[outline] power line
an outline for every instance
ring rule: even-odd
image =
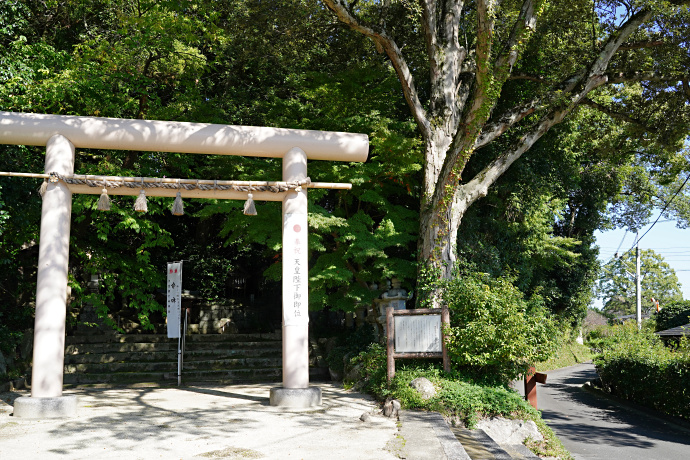
[[[618,253],[627,235],[628,231],[627,229],[626,229],[622,239],[621,240],[619,244],[617,250],[616,248],[615,254],[619,254]]]
[[[690,178],[690,172],[686,177],[684,181],[678,189],[671,198],[667,201],[659,215],[655,221],[652,225],[642,236],[637,239],[637,244],[648,233],[654,227],[673,200],[680,192],[686,184]]]

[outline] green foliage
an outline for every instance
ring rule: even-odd
[[[506,383],[525,373],[534,362],[543,361],[551,355],[559,340],[559,330],[557,324],[546,311],[540,298],[524,299],[522,293],[506,278],[491,278],[488,274],[469,273],[453,278],[443,288],[443,301],[447,303],[451,313],[451,326],[447,332],[448,350],[453,366],[474,376],[491,375]]]
[[[594,231],[606,221],[606,203],[618,194],[618,189],[602,176],[606,173],[607,156],[593,151],[586,152],[586,139],[580,138],[581,126],[590,123],[584,108],[572,119],[552,129],[495,183],[485,198],[475,203],[465,214],[458,235],[458,260],[470,270],[490,273],[493,277],[514,276],[516,285],[528,298],[535,294],[541,296],[547,308],[565,321],[575,325],[580,324],[592,299],[592,292],[599,266],[596,249],[592,247]],[[480,172],[487,164],[492,155],[472,157],[467,167],[470,173]],[[497,155],[503,150],[510,148],[509,141],[499,141],[485,148]]]
[[[589,361],[594,357],[590,347],[585,345],[580,344],[574,341],[561,341],[559,346],[551,357],[546,360],[536,364],[537,371],[544,372],[570,366]]]
[[[629,321],[623,325],[612,327],[610,339],[595,362],[604,389],[618,396],[653,408],[671,415],[690,419],[690,345],[685,339],[675,350],[664,346],[660,339],[648,327],[638,331],[635,322]]]
[[[23,337],[23,333],[12,329],[3,323],[0,323],[0,352],[6,357],[14,357],[18,345],[20,344]],[[3,317],[2,313],[0,313],[0,319]]]
[[[633,251],[628,251],[620,258],[616,258],[610,261],[604,266],[598,282],[598,296],[604,300],[604,311],[614,314],[631,314],[635,312],[636,306],[636,287],[635,283],[636,257]],[[667,303],[682,300],[679,282],[674,270],[664,261],[663,257],[651,250],[641,250],[641,266],[640,271],[642,292],[641,297],[643,310],[647,311],[653,308],[651,298],[658,300],[661,306],[665,307]]]
[[[365,38],[333,25],[332,15],[316,0],[299,0],[215,2],[140,1],[46,2],[15,0],[0,3],[0,107],[4,110],[275,126],[368,133],[372,144],[366,164],[330,164],[312,161],[309,166],[312,180],[354,183],[353,191],[310,190],[310,308],[352,310],[380,295],[372,286],[396,275],[410,292],[414,288],[424,148],[428,147],[406,109],[395,71]],[[624,102],[654,129],[643,129],[619,122],[600,111],[582,107],[567,126],[531,149],[477,207],[464,217],[457,250],[466,265],[496,278],[509,277],[527,299],[541,297],[546,308],[572,323],[577,322],[589,301],[596,253],[590,249],[592,231],[602,223],[607,200],[616,196],[614,225],[642,220],[647,206],[662,183],[675,186],[675,173],[683,168],[682,155],[672,155],[684,124],[667,114],[685,112],[664,82],[598,91],[597,103]],[[104,314],[132,308],[140,312],[144,325],[161,310],[152,295],[162,287],[162,267],[167,258],[193,260],[195,270],[185,272],[187,285],[208,298],[223,297],[228,273],[248,264],[273,278],[280,275],[279,203],[259,204],[259,216],[250,219],[237,211],[241,203],[189,201],[185,217],[171,219],[163,213],[164,200],[151,200],[152,211],[145,216],[134,215],[128,199],[116,199],[116,210],[107,216],[93,212],[94,198],[75,197],[70,266],[75,304],[94,301]],[[589,3],[579,2],[568,11],[548,5],[514,70],[544,77],[543,83],[517,78],[506,82],[494,114],[542,94],[542,88],[580,71],[582,63],[595,57],[593,37],[603,38],[613,24],[608,16],[592,26]],[[31,318],[40,207],[35,180],[0,179],[0,265],[6,275],[0,282],[1,311],[13,330],[23,330]],[[280,180],[280,161],[272,160],[81,149],[77,157],[76,173]],[[387,13],[386,27],[403,49],[424,106],[432,95],[418,4],[396,1],[384,12],[377,3],[358,3],[356,10],[376,23]],[[42,170],[43,151],[32,147],[1,146],[2,170],[36,172]],[[646,70],[657,65],[659,53],[671,68],[683,68],[671,48],[634,49],[618,61],[616,71],[626,70],[628,61]],[[473,154],[466,172],[477,173],[516,138],[510,132]],[[496,40],[505,39],[519,10],[507,3],[497,13]],[[685,17],[668,13],[657,18],[658,32],[668,36],[681,29]],[[472,48],[476,17],[469,7],[462,17],[463,43]],[[101,273],[101,292],[87,296],[84,285],[92,273]],[[510,129],[521,137],[534,117]]]
[[[375,395],[378,399],[382,400],[390,394],[387,382],[387,361],[386,348],[382,345],[378,343],[371,343],[367,348],[352,358],[350,362],[352,366],[360,366],[360,379],[355,382],[344,382],[349,385],[353,385],[356,390]]]
[[[656,314],[656,331],[660,331],[685,325],[690,323],[690,300],[685,300],[668,303]]]
[[[252,104],[261,104],[261,113],[275,113],[280,118],[270,122],[289,127],[329,130],[344,130],[368,133],[370,137],[370,156],[366,163],[338,164],[315,162],[309,164],[311,180],[353,183],[352,191],[329,191],[313,189],[309,191],[310,309],[317,310],[327,307],[351,312],[360,304],[368,304],[382,292],[371,288],[383,280],[397,277],[408,290],[412,290],[416,272],[415,251],[418,229],[418,189],[420,165],[420,142],[414,132],[414,125],[399,113],[399,109],[388,101],[396,93],[395,81],[389,72],[379,77],[380,62],[365,62],[351,65],[344,70],[328,74],[316,72],[300,75],[281,83],[283,89],[290,88],[291,97],[287,100],[272,97]],[[231,203],[216,203],[202,210],[203,217],[223,214],[224,221],[221,233],[229,241],[239,240],[266,246],[266,256],[273,256],[281,247],[280,233],[270,230],[281,223],[279,205],[272,203],[258,205],[259,216],[248,218],[234,211],[238,205]],[[214,165],[216,171],[233,171],[234,177],[273,180],[281,179],[279,164],[239,158],[221,158]],[[265,272],[266,276],[279,280],[281,272],[279,262]],[[364,86],[372,97],[361,98],[359,93]]]
[[[564,459],[571,458],[551,429],[544,423],[539,414],[520,395],[500,384],[485,382],[481,383],[456,371],[449,375],[434,366],[425,366],[405,365],[398,369],[392,383],[388,385],[386,379],[386,350],[381,344],[372,344],[367,350],[352,359],[352,364],[360,366],[361,379],[357,382],[351,382],[358,390],[373,394],[380,400],[390,397],[399,400],[403,408],[414,408],[438,411],[453,419],[457,420],[471,428],[483,416],[498,416],[529,419],[535,421],[546,440],[541,443],[532,442],[529,447],[536,452]],[[422,400],[417,392],[410,387],[409,383],[417,377],[424,377],[430,380],[438,392],[436,396],[428,400]]]
[[[528,415],[536,415],[536,411],[517,393],[502,386],[485,386],[459,380],[452,380],[445,377],[439,369],[431,367],[425,369],[404,367],[397,371],[390,387],[390,395],[401,401],[402,408],[417,408],[440,411],[452,417],[457,418],[470,428],[474,427],[479,418],[493,416],[524,417]],[[408,385],[413,379],[423,377],[430,380],[437,390],[437,395],[428,400],[423,400],[418,392]]]
[[[353,333],[348,333],[340,337],[336,346],[335,345],[326,357],[330,369],[338,373],[342,373],[347,368],[346,361],[350,361],[353,357],[358,355],[373,346],[376,338],[374,330],[371,325],[367,324],[357,328]]]
[[[113,309],[116,313],[122,308],[128,308],[144,329],[152,329],[151,316],[154,312],[164,312],[164,308],[154,298],[155,289],[163,289],[165,282],[165,272],[154,259],[154,254],[161,249],[170,247],[173,243],[170,233],[165,231],[150,217],[163,213],[165,205],[160,200],[148,198],[148,216],[137,215],[131,211],[132,202],[128,199],[121,202],[113,200],[110,212],[102,213],[95,210],[95,196],[80,196],[73,201],[74,224],[78,226],[83,225],[89,227],[91,231],[88,237],[79,244],[73,254],[73,259],[80,259],[80,265],[87,274],[99,274],[100,282],[99,292],[85,294],[80,300],[94,304],[100,317],[110,324],[115,325],[113,318],[109,314]]]

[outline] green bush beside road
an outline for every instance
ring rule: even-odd
[[[673,348],[665,346],[658,337],[645,327],[639,332],[635,323],[631,321],[626,324],[612,327],[606,340],[600,340],[601,354],[594,359],[604,390],[623,398],[652,408],[673,416],[677,416],[690,420],[690,344],[684,339],[679,345]]]
[[[660,331],[685,325],[690,323],[690,300],[686,300],[682,301],[674,302],[664,306],[664,308],[656,314],[656,331]]]

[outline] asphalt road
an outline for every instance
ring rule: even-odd
[[[649,411],[618,403],[602,395],[594,394],[583,389],[582,384],[597,377],[593,364],[582,364],[548,372],[547,384],[538,385],[538,407],[542,412],[543,418],[577,460],[593,460],[597,459],[614,460],[622,459],[641,460],[686,460],[690,458],[690,430],[678,425],[667,419],[655,416]]]

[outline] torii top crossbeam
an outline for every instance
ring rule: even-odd
[[[263,127],[257,127],[166,121],[141,120],[71,116],[7,112],[0,111],[0,144],[10,144],[44,146],[53,135],[59,134],[67,138],[77,148],[153,151],[282,158],[289,149],[296,146],[302,149],[310,160],[320,160],[354,162],[366,161],[368,153],[368,136],[362,134]]]

